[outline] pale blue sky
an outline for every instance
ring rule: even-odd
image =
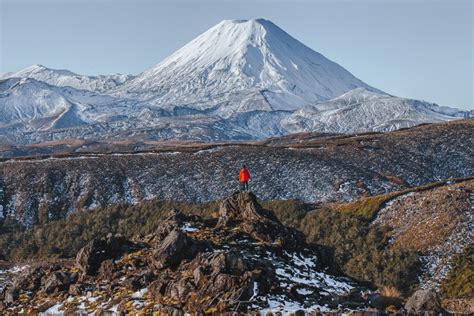
[[[303,43],[343,66],[360,79],[391,94],[435,102],[439,104],[469,109],[474,108],[473,89],[473,0],[412,0],[294,1],[260,1],[224,0],[216,1],[74,0],[0,0],[1,41],[0,52],[0,72],[16,71],[33,64],[41,64],[53,68],[65,68],[81,74],[126,73],[136,74],[152,66],[199,34],[223,19],[241,19],[264,18],[269,19]]]

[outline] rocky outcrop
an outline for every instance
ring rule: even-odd
[[[182,227],[186,220],[189,220],[187,216],[186,216],[176,209],[172,209],[168,214],[159,227],[151,234],[145,237],[145,239],[149,244],[155,245],[159,243],[166,237],[174,230],[178,230]]]
[[[234,226],[238,223],[245,222],[265,222],[269,221],[278,222],[278,220],[274,214],[270,211],[265,210],[258,204],[256,196],[252,192],[244,193],[236,192],[221,203],[219,210],[219,219],[216,227],[230,226]]]
[[[272,211],[263,209],[252,192],[237,192],[221,202],[218,219],[204,219],[172,210],[154,233],[131,242],[120,236],[110,236],[93,240],[80,250],[72,267],[67,267],[57,264],[27,270],[15,280],[4,296],[8,311],[15,313],[28,306],[32,314],[53,305],[60,306],[61,310],[72,313],[80,307],[88,313],[114,311],[125,314],[131,311],[147,314],[159,313],[181,315],[185,313],[211,314],[233,311],[251,313],[267,310],[301,314],[310,311],[317,313],[318,308],[347,311],[357,309],[366,309],[376,305],[371,295],[366,296],[368,289],[356,281],[335,273],[330,260],[324,260],[323,255],[329,253],[327,249],[306,243],[300,232],[279,223]],[[432,296],[427,295],[415,298],[410,311],[436,310],[426,303]],[[49,301],[43,301],[46,293]],[[385,301],[382,308],[388,308]]]
[[[13,286],[12,286],[8,288],[7,288],[4,295],[4,302],[8,304],[11,304],[16,303],[19,297],[19,290],[17,287]]]
[[[20,273],[13,283],[13,286],[25,290],[31,291],[35,291],[40,290],[43,278],[46,274],[45,267],[41,265],[36,266],[25,269],[22,273]],[[57,265],[52,265],[48,267],[50,271],[55,271],[61,268]]]
[[[131,251],[137,247],[122,236],[118,235],[114,236],[108,234],[107,238],[95,238],[91,241],[79,251],[76,257],[76,265],[83,275],[95,275],[101,266],[102,262],[108,259],[117,258],[127,251]]]
[[[49,294],[58,291],[64,291],[68,290],[70,285],[76,282],[78,278],[78,273],[73,273],[58,271],[59,272],[54,272],[48,276],[43,279],[42,284],[42,290],[47,294]]]
[[[154,251],[152,259],[153,261],[153,266],[157,269],[161,269],[174,266],[180,263],[184,259],[191,259],[195,256],[199,249],[199,245],[195,241],[189,237],[184,233],[178,230],[172,230],[168,235],[158,246]]]
[[[257,201],[257,197],[252,192],[244,193],[236,192],[221,203],[219,210],[219,219],[216,228],[220,228],[238,226],[246,233],[250,235],[254,238],[262,242],[279,244],[283,249],[293,249],[303,244],[305,236],[296,230],[288,228],[281,224],[272,211],[263,209]]]
[[[405,308],[408,313],[415,314],[426,312],[438,313],[442,311],[441,302],[438,294],[434,290],[430,289],[420,289],[415,292],[408,300],[405,305]]]

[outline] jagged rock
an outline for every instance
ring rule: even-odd
[[[123,284],[127,290],[136,291],[143,288],[149,283],[152,278],[152,274],[150,271],[146,271],[142,273],[137,275],[134,275],[123,282]]]
[[[199,281],[203,280],[204,272],[202,267],[198,266],[193,272],[194,283],[199,286],[201,282]]]
[[[120,235],[112,236],[111,235],[101,239],[95,238],[91,241],[79,251],[76,257],[76,264],[78,268],[82,273],[82,275],[95,275],[99,269],[102,262],[108,259],[118,258],[124,253],[134,250],[134,244]]]
[[[156,280],[149,284],[147,288],[151,295],[151,297],[158,301],[165,295],[167,286],[168,286],[169,282],[164,279],[160,278]]]
[[[38,290],[41,286],[41,281],[44,275],[45,275],[45,271],[43,267],[38,266],[28,268],[14,279],[13,284],[20,289],[30,291],[34,291]],[[52,266],[51,268],[57,268]]]
[[[47,294],[52,293],[56,291],[64,291],[68,289],[71,284],[76,282],[78,278],[77,273],[58,272],[54,272],[48,276],[43,277],[42,285],[41,289]]]
[[[406,309],[408,313],[436,312],[441,312],[442,310],[440,299],[438,294],[434,290],[430,289],[420,289],[415,292],[408,300],[405,305],[405,309]]]
[[[270,220],[277,222],[279,221],[273,213],[273,212],[265,210],[258,204],[256,196],[251,192],[237,192],[232,195],[221,202],[219,210],[219,219],[216,227],[229,226],[238,221],[243,221],[256,222]]]
[[[78,268],[83,274],[88,275],[93,275],[99,268],[101,263],[108,258],[108,254],[106,254],[105,248],[106,248],[105,244],[102,240],[98,239],[94,239],[90,242],[79,251],[76,258],[76,264]]]
[[[19,297],[19,291],[18,287],[14,286],[10,286],[5,292],[5,294],[4,299],[5,303],[10,304],[17,302],[16,301]]]
[[[102,262],[98,271],[99,279],[106,280],[112,280],[114,275],[115,269],[116,265],[115,267],[114,260],[112,259],[107,259]]]
[[[82,284],[71,284],[69,287],[68,293],[71,295],[75,296],[79,296],[85,293],[86,289],[86,286]]]
[[[190,280],[186,279],[181,279],[174,283],[168,288],[169,296],[172,300],[174,300],[185,303],[188,299],[189,294],[194,290],[195,290],[195,286],[194,285]]]
[[[242,275],[248,268],[241,256],[237,253],[233,251],[229,251],[231,252],[219,253],[210,258],[208,262],[203,264],[208,265],[212,268],[212,274],[225,273],[235,275]]]
[[[177,230],[181,227],[183,222],[186,218],[186,216],[176,209],[172,209],[154,232],[148,236],[146,241],[151,244],[155,245],[160,242],[170,234],[173,230]]]
[[[185,234],[178,230],[173,230],[158,246],[155,250],[152,258],[154,267],[158,269],[162,269],[178,264],[181,260],[186,259],[190,259],[195,256],[199,249],[199,245],[189,237]]]
[[[286,227],[280,222],[272,211],[263,209],[258,202],[256,196],[251,192],[237,192],[232,195],[221,202],[219,210],[219,219],[215,229],[232,226],[237,226],[242,227],[243,231],[257,239],[269,243],[276,243],[285,249],[292,249],[304,243],[305,238],[303,234],[297,230]]]
[[[154,247],[155,247],[162,241],[174,230],[181,230],[185,222],[198,222],[202,220],[199,216],[193,215],[187,215],[183,214],[180,210],[176,209],[172,209],[167,215],[165,219],[161,222],[158,228],[151,234],[147,235],[144,239],[144,241]]]

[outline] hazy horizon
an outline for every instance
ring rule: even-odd
[[[0,73],[14,72],[35,64],[57,69],[66,69],[80,74],[93,75],[116,73],[136,74],[153,66],[203,32],[224,19],[245,19],[264,18],[270,20],[304,44],[341,65],[364,82],[393,95],[429,101],[442,105],[469,109],[473,109],[473,5],[471,1],[386,1],[382,3],[373,0],[349,1],[212,1],[191,2],[183,1],[100,1],[76,0],[65,3],[55,0],[0,0],[1,39],[0,54]]]

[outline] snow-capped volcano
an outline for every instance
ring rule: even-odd
[[[224,20],[199,36],[158,64],[117,88],[116,93],[123,96],[149,101],[155,105],[169,109],[178,106],[203,110],[213,108],[217,115],[227,117],[235,113],[258,110],[270,111],[275,110],[294,110],[315,102],[333,98],[355,88],[362,87],[374,91],[378,91],[355,77],[345,69],[316,52],[295,39],[271,22],[263,19],[255,20]]]
[[[14,73],[0,75],[0,143],[28,144],[53,139],[75,138],[86,139],[121,139],[125,138],[156,139],[228,140],[259,139],[297,132],[318,131],[341,133],[384,131],[471,116],[470,112],[438,106],[430,103],[391,96],[362,82],[342,67],[306,46],[268,20],[225,20],[206,31],[158,64],[136,76],[116,75],[84,76],[65,70],[57,70],[35,65]]]

